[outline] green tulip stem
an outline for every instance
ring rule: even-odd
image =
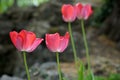
[[[84,24],[84,20],[81,20],[82,33],[83,35],[84,44],[86,51],[86,55],[88,66],[88,70],[90,74],[91,71],[90,58],[88,45],[87,42],[85,31]]]
[[[28,67],[26,59],[26,52],[23,52],[24,65],[26,70],[27,78],[29,80],[30,80],[30,76]]]
[[[57,65],[58,68],[59,80],[62,80],[61,70],[60,65],[59,57],[59,53],[57,51],[56,53]]]
[[[77,69],[77,55],[75,45],[72,33],[71,24],[69,21],[68,26],[68,27],[70,35],[72,46],[74,58],[76,67]]]

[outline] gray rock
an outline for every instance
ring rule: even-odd
[[[44,63],[40,66],[40,70],[57,70],[57,64],[54,62],[47,62],[45,63]]]
[[[3,75],[0,80],[24,80],[22,79],[21,79],[17,77],[12,77],[5,75]]]
[[[57,65],[55,62],[49,62],[42,64],[40,67],[40,74],[41,76],[46,78],[48,80],[58,80],[58,76]]]
[[[35,63],[30,69],[31,76],[34,77],[42,78],[44,80],[58,80],[58,76],[57,65],[55,62],[46,62],[48,63],[43,63],[41,66],[39,63]]]

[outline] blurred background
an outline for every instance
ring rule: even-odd
[[[120,0],[0,0],[0,80],[21,80],[25,78],[26,76],[24,67],[23,63],[23,59],[21,54],[13,45],[11,41],[9,36],[9,32],[14,30],[19,32],[20,30],[24,29],[35,32],[37,36],[37,37],[41,37],[44,38],[46,33],[53,33],[58,32],[62,35],[64,35],[68,30],[67,23],[65,23],[62,19],[61,11],[61,6],[68,3],[73,4],[77,4],[75,3],[80,2],[84,4],[91,4],[94,11],[92,15],[89,19],[85,21],[85,25],[88,43],[90,52],[91,62],[92,67],[93,71],[96,76],[96,80],[120,80]],[[56,62],[56,58],[55,53],[50,52],[46,47],[45,42],[43,42],[34,52],[30,53],[27,54],[27,60],[29,67],[32,79],[33,80],[58,80],[57,67]],[[75,80],[76,74],[76,72],[74,64],[73,54],[71,44],[70,42],[69,45],[67,49],[61,54],[60,55],[61,66],[63,74],[69,80]],[[77,19],[72,25],[73,34],[75,42],[78,55],[78,56],[84,63],[87,69],[87,64],[85,54],[85,49],[84,47],[82,35],[80,23]],[[16,78],[18,77],[22,79],[20,79]]]

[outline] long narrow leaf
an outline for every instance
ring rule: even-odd
[[[84,80],[84,66],[82,62],[80,62],[80,66],[78,72],[78,80]]]

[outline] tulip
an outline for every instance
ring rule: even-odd
[[[46,34],[46,38],[45,36],[46,40],[46,44],[49,50],[53,52],[62,52],[67,48],[69,41],[69,34],[70,33],[66,32],[65,36],[60,36],[59,33],[51,34]]]
[[[82,19],[87,20],[89,17],[93,12],[91,7],[92,6],[88,4],[83,6],[81,3],[78,3],[74,6],[76,6],[77,13],[77,17],[78,19]]]
[[[77,13],[77,17],[80,21],[81,19],[81,25],[83,37],[85,49],[86,51],[86,55],[88,67],[88,74],[91,74],[92,73],[91,68],[90,62],[89,49],[86,36],[84,25],[84,20],[87,20],[89,17],[93,12],[91,7],[92,6],[88,4],[83,6],[81,3],[78,3],[74,6],[76,6]],[[93,73],[91,79],[94,80],[94,76]]]
[[[37,48],[37,46],[44,40],[41,38],[36,38],[36,35],[32,32],[24,30],[21,30],[20,33],[18,33],[15,31],[10,32],[10,37],[12,41],[12,42],[16,48],[20,51],[31,52]]]
[[[73,6],[69,4],[64,4],[61,9],[63,20],[66,22],[73,22],[76,18],[76,8]]]
[[[56,56],[58,68],[59,80],[62,80],[62,76],[61,71],[59,57],[59,52],[63,52],[67,47],[69,42],[69,34],[70,33],[66,32],[65,36],[60,36],[59,33],[51,34],[46,34],[46,38],[45,36],[46,40],[46,44],[49,50],[53,52],[56,52]]]
[[[73,22],[76,18],[77,14],[77,10],[76,6],[72,6],[71,4],[64,4],[61,9],[63,20],[66,22],[68,22],[68,27],[70,35],[72,46],[74,58],[76,66],[77,66],[77,55],[74,41],[72,33],[71,22]]]
[[[37,46],[44,40],[41,38],[36,38],[36,35],[32,32],[24,30],[22,30],[18,33],[15,31],[10,32],[10,34],[9,34],[13,44],[14,44],[14,45],[18,50],[23,52],[23,56],[24,62],[25,67],[27,76],[27,80],[31,80],[30,77],[29,71],[26,59],[26,52],[31,52],[37,48]]]

